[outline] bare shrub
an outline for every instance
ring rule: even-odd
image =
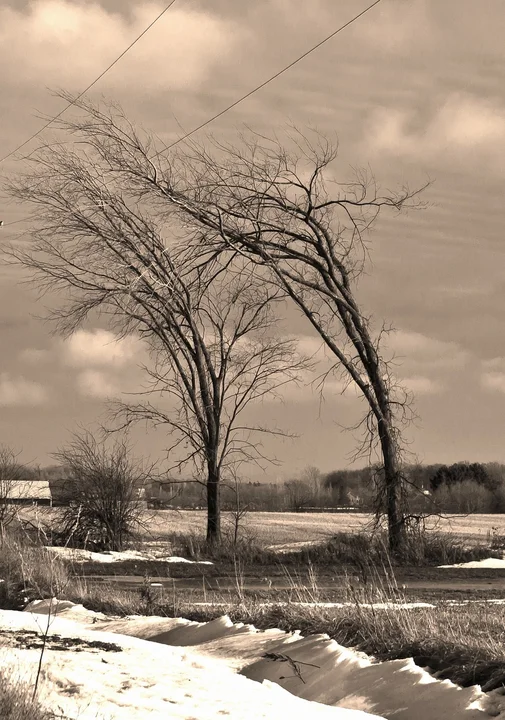
[[[133,538],[141,524],[145,505],[144,496],[145,487],[153,472],[153,466],[145,467],[141,461],[132,457],[126,437],[116,439],[109,447],[105,442],[97,440],[90,432],[80,435],[76,434],[70,444],[54,456],[70,470],[68,483],[72,502],[62,512],[61,541],[75,547],[90,547],[98,550],[119,551],[123,549],[127,541]]]
[[[16,455],[13,450],[5,446],[0,446],[0,533],[4,533],[6,528],[15,520],[17,510],[16,505],[12,503],[12,497],[15,484],[19,481],[24,479],[25,468],[19,463]]]

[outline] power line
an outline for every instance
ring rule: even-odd
[[[0,227],[8,227],[15,224],[22,222],[26,222],[34,218],[38,217],[38,215],[34,214],[34,215],[23,218],[5,223],[6,222],[0,221]]]
[[[68,103],[58,114],[51,118],[48,122],[19,145],[0,159],[0,163],[2,163],[30,142],[51,125],[54,121],[58,119],[76,102],[81,98],[120,61],[129,51],[161,18],[172,6],[177,0],[172,0],[159,14],[134,40],[113,62],[78,95],[73,102]]]
[[[381,0],[376,0],[358,14],[330,34],[322,40],[279,71],[235,101],[219,112],[195,128],[168,145],[164,145],[163,149],[157,152],[155,156],[156,158],[163,152],[170,149],[199,131],[260,90],[312,53],[371,10],[374,6],[378,5]]]
[[[356,21],[381,2],[381,0],[376,0],[363,10],[283,68],[279,71],[216,114],[192,130],[182,136],[156,153],[156,158],[164,151],[170,149],[208,125],[279,77]],[[116,64],[128,51],[162,16],[176,1],[172,1],[117,59],[76,98],[74,102],[78,100]],[[69,103],[60,113],[53,118],[43,127],[10,153],[4,157],[0,159],[0,163],[9,157],[37,136],[55,120],[59,118],[73,103]],[[15,224],[24,220],[16,220],[3,226]]]

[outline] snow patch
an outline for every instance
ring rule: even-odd
[[[54,553],[67,560],[75,562],[85,562],[112,563],[131,560],[135,561],[160,561],[170,563],[184,563],[206,565],[212,565],[212,561],[193,561],[180,557],[158,552],[143,552],[132,550],[121,551],[97,552],[74,548],[51,546],[46,546],[46,550]]]
[[[505,569],[505,559],[501,558],[487,558],[482,560],[476,561],[471,561],[464,563],[449,565],[443,565],[437,567],[441,568],[451,568],[496,569]]]

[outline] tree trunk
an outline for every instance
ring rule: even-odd
[[[386,513],[387,513],[389,550],[392,555],[398,555],[405,546],[405,522],[404,518],[402,476],[398,455],[397,444],[392,424],[386,419],[378,422],[378,427],[383,458]]]
[[[220,502],[220,495],[219,470],[211,464],[208,469],[207,488],[207,542],[211,545],[218,545],[221,541],[221,525]]]

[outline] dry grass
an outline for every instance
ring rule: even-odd
[[[69,569],[59,557],[39,545],[30,542],[22,535],[10,534],[0,540],[0,579],[4,582],[0,582],[0,607],[10,609],[17,609],[25,604],[26,600],[62,595],[70,581]]]
[[[479,684],[487,691],[505,685],[505,606],[480,602],[461,604],[441,601],[433,608],[403,606],[410,600],[397,585],[391,572],[385,569],[380,573],[370,564],[365,578],[348,575],[342,591],[342,607],[328,607],[317,605],[324,597],[318,586],[317,569],[311,568],[302,585],[298,574],[285,568],[286,576],[291,580],[291,589],[280,597],[272,594],[267,602],[244,591],[244,579],[238,565],[235,588],[225,592],[179,591],[175,584],[159,593],[147,583],[141,591],[125,591],[116,586],[87,587],[85,583],[68,590],[66,597],[94,610],[121,616],[132,614],[157,615],[207,621],[226,614],[235,622],[251,623],[261,630],[276,627],[288,632],[298,630],[304,635],[325,633],[342,645],[355,648],[382,660],[411,657],[421,666],[428,666],[441,678],[447,678],[464,686]]]
[[[42,708],[40,704],[32,698],[33,692],[33,688],[17,679],[0,668],[0,720],[52,720],[57,717],[53,713]]]

